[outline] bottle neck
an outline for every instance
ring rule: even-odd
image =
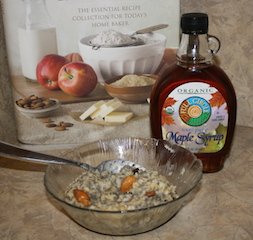
[[[183,32],[179,48],[177,52],[177,61],[180,66],[193,69],[193,70],[197,68],[205,67],[212,64],[213,55],[212,52],[209,47],[208,39],[208,35],[206,34],[184,34]]]

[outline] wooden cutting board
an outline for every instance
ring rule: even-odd
[[[55,98],[59,100],[62,104],[72,103],[85,102],[102,100],[111,99],[112,97],[108,95],[105,89],[104,90],[104,86],[99,83],[97,85],[93,92],[87,96],[83,97],[75,97],[65,94],[63,91],[59,90],[52,91],[45,88],[36,82],[29,80],[22,76],[12,76],[11,80],[12,80],[13,87],[17,94],[21,96],[22,97],[30,96],[30,95],[34,94],[40,97]]]

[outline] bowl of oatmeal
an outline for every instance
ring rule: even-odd
[[[81,146],[74,149],[65,154],[66,157],[76,160],[85,162],[95,167],[107,160],[121,159],[129,164],[118,165],[111,161],[100,168],[90,171],[75,166],[57,165],[49,165],[46,171],[44,181],[46,190],[56,201],[70,218],[87,229],[102,234],[120,236],[138,234],[152,230],[164,224],[176,215],[176,213],[194,197],[202,176],[202,163],[192,153],[185,149],[162,140],[153,139],[131,138],[118,138],[114,139],[101,140]]]
[[[118,98],[121,101],[125,103],[142,103],[147,102],[147,100],[150,96],[152,88],[158,76],[154,75],[144,75],[128,74],[126,75],[117,77],[112,79],[106,83],[104,85],[105,89],[110,96]]]
[[[126,33],[116,32],[112,30],[108,30],[98,34],[84,37],[79,40],[79,50],[81,55],[85,62],[93,67],[97,75],[100,82],[106,82],[114,77],[127,74],[154,74],[160,63],[161,63],[166,45],[166,37],[159,33],[137,34],[135,37],[137,41],[131,42]]]

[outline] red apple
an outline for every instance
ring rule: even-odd
[[[50,90],[54,90],[59,89],[58,82],[58,74],[62,66],[68,63],[69,62],[65,57],[58,55],[54,54],[51,54],[44,56],[38,64],[36,70],[37,81],[43,86],[48,89]]]
[[[70,53],[65,56],[66,59],[70,61],[68,62],[79,62],[77,61],[83,62],[83,60],[80,54],[75,52],[74,53]]]
[[[82,97],[87,95],[93,91],[96,86],[97,82],[97,77],[95,72],[93,68],[89,65],[85,63],[81,62],[72,62],[63,66],[59,72],[58,78],[58,82],[59,86],[62,90],[64,92],[70,95],[78,97]]]

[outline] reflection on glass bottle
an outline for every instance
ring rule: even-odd
[[[57,55],[57,46],[56,29],[51,22],[50,17],[46,8],[45,0],[23,0],[25,5],[25,20],[22,26],[19,27],[18,32],[18,37],[20,53],[20,57],[23,75],[27,78],[31,80],[36,81],[36,67],[41,58],[47,54],[53,53]]]

